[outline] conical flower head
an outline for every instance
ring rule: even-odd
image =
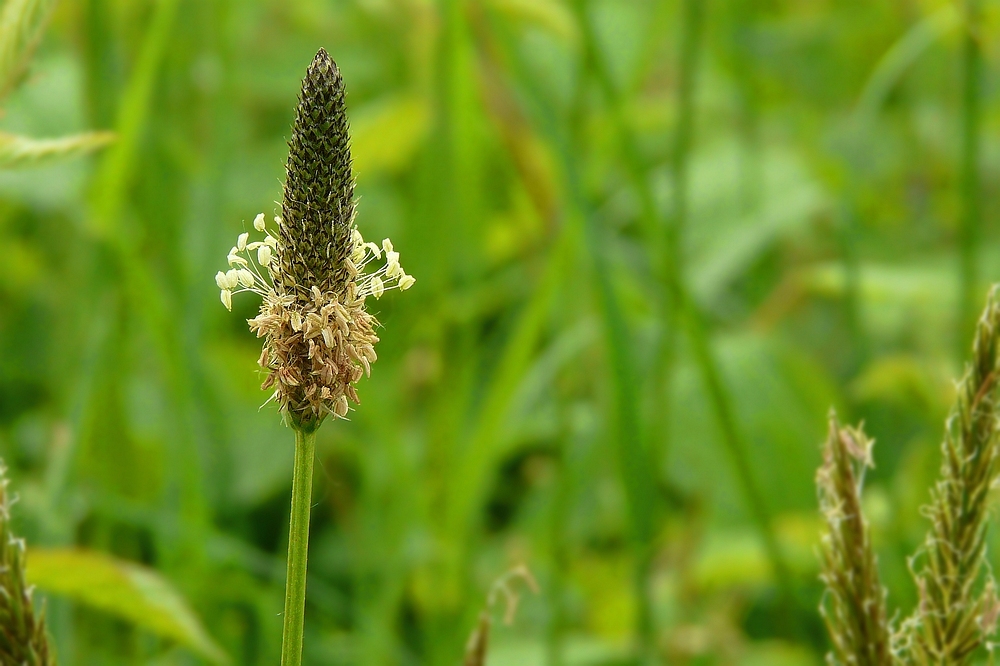
[[[250,328],[265,340],[258,364],[268,372],[262,388],[274,390],[273,397],[292,426],[302,430],[314,430],[328,414],[346,418],[350,403],[360,404],[355,385],[375,361],[376,320],[364,307],[369,295],[379,299],[387,289],[407,290],[416,280],[404,272],[391,242],[386,238],[381,246],[365,241],[354,223],[353,181],[344,84],[339,69],[325,50],[319,50],[303,81],[289,147],[281,217],[274,218],[278,228],[269,230],[263,214],[256,216],[253,229],[266,235],[262,241],[250,241],[249,232],[240,234],[228,257],[229,270],[215,275],[223,304],[231,310],[233,293],[250,290],[264,297],[259,315],[249,321]],[[366,269],[371,263],[384,261],[382,267],[369,273]]]
[[[340,70],[324,49],[319,49],[303,81],[289,146],[279,237],[282,249],[280,256],[281,277],[277,284],[285,293],[305,295],[314,284],[322,291],[343,292],[349,279],[346,263],[352,251],[351,234],[355,209],[353,176],[344,82]]]

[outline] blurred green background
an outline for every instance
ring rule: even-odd
[[[245,325],[258,303],[244,295],[227,314],[213,280],[234,240],[259,211],[275,214],[299,81],[317,48],[325,47],[341,66],[348,86],[361,229],[368,239],[392,238],[417,286],[372,303],[383,326],[378,362],[350,419],[320,429],[308,590],[306,664],[457,664],[494,579],[522,562],[537,576],[541,594],[525,593],[514,625],[504,626],[496,607],[491,666],[668,664],[819,665],[825,648],[816,553],[820,532],[813,482],[829,408],[865,426],[878,441],[866,499],[892,608],[911,610],[915,595],[905,564],[927,527],[919,512],[937,468],[939,438],[977,310],[1000,269],[996,196],[1000,162],[1000,107],[995,74],[1000,56],[1000,3],[971,0],[64,0],[58,4],[25,81],[4,101],[0,130],[42,138],[93,129],[113,130],[116,142],[92,156],[0,172],[0,447],[19,495],[15,525],[30,543],[29,572],[47,595],[49,618],[63,664],[194,664],[223,650],[233,665],[275,664],[278,659],[293,438],[259,389],[258,344]]]

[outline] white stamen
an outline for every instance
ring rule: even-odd
[[[244,288],[251,289],[255,283],[255,276],[249,269],[242,269],[238,271],[239,282]]]
[[[340,395],[335,404],[334,409],[336,415],[342,418],[346,417],[349,407],[348,402],[346,396]]]

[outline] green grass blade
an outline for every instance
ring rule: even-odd
[[[958,359],[964,359],[966,341],[973,336],[977,308],[979,271],[977,253],[982,233],[980,178],[980,150],[979,137],[981,129],[982,113],[981,93],[983,69],[983,56],[978,34],[981,23],[980,0],[964,0],[965,18],[962,52],[961,146],[959,184],[961,207],[958,235],[960,271],[960,278],[957,336]]]
[[[615,430],[613,438],[627,504],[629,531],[638,564],[634,580],[640,613],[640,634],[649,634],[652,621],[646,572],[655,532],[655,502],[656,496],[654,470],[642,432],[637,375],[628,325],[617,294],[612,284],[604,234],[592,204],[585,193],[576,149],[551,105],[547,103],[541,87],[508,43],[506,49],[514,76],[530,93],[529,105],[544,133],[556,149],[569,200],[570,213],[567,222],[580,228],[589,262],[589,275],[603,324],[606,352],[611,375],[615,409]]]

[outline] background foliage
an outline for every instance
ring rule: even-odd
[[[223,658],[247,666],[277,662],[293,440],[258,388],[258,343],[244,326],[256,303],[239,297],[233,317],[220,305],[213,278],[234,238],[261,211],[275,213],[298,83],[318,46],[329,49],[348,80],[361,225],[367,238],[391,236],[417,286],[377,302],[384,333],[379,362],[351,419],[320,430],[307,616],[307,664],[456,664],[493,580],[522,562],[537,576],[542,594],[524,598],[516,624],[495,629],[490,665],[625,665],[651,656],[671,664],[819,664],[827,643],[818,616],[816,470],[829,407],[879,440],[866,498],[892,609],[915,601],[904,558],[921,542],[927,523],[918,513],[938,463],[938,443],[975,312],[1000,269],[996,200],[1000,151],[996,77],[1000,4],[927,0],[730,0],[66,0],[58,5],[25,82],[5,101],[1,131],[43,138],[91,130],[114,130],[116,141],[95,157],[0,172],[0,447],[20,496],[17,528],[36,549],[35,580],[48,591],[50,620],[63,664],[187,664]]]

